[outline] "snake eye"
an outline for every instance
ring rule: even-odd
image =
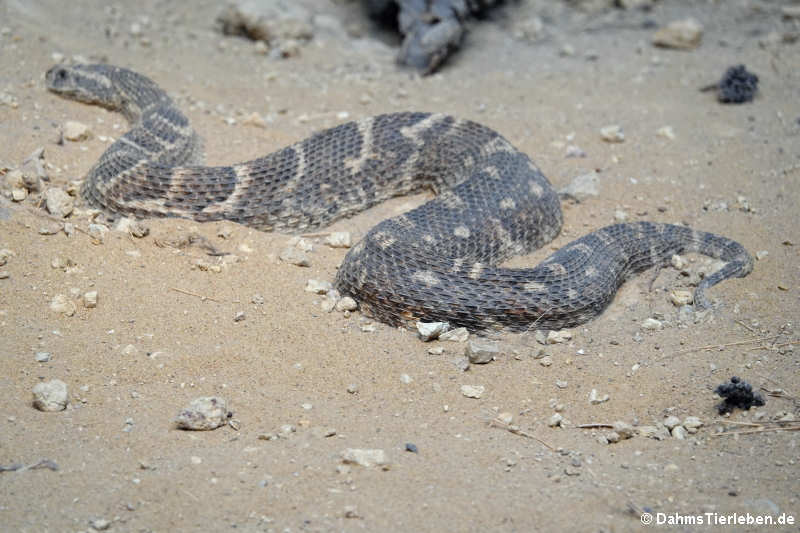
[[[59,69],[56,73],[56,79],[60,81],[64,81],[67,77],[67,73],[65,69]]]

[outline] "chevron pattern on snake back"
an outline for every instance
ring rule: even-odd
[[[435,198],[415,209],[377,224],[348,252],[336,276],[335,288],[356,300],[364,313],[396,326],[421,321],[443,321],[475,331],[491,329],[557,329],[579,325],[597,316],[608,306],[621,284],[634,273],[668,263],[673,254],[696,252],[725,261],[723,267],[700,282],[693,297],[697,308],[710,306],[704,291],[724,279],[746,276],[753,268],[752,256],[738,243],[725,237],[677,225],[642,221],[607,226],[571,242],[533,268],[511,269],[497,266],[509,257],[530,252],[551,241],[560,232],[562,217],[558,196],[532,160],[495,131],[474,122],[442,114],[410,112],[391,113],[342,124],[257,159],[228,166],[202,166],[202,142],[171,98],[149,78],[126,69],[102,64],[55,66],[46,73],[46,88],[62,96],[120,111],[133,127],[113,143],[89,171],[80,192],[87,203],[112,217],[183,217],[199,221],[230,220],[265,231],[306,232],[364,210],[388,198],[426,188],[436,191]]]

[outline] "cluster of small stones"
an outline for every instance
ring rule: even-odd
[[[672,415],[667,417],[661,422],[654,425],[649,425],[635,426],[623,421],[617,421],[612,424],[611,431],[598,436],[598,441],[605,444],[610,444],[629,439],[637,435],[643,437],[658,440],[663,440],[670,437],[680,440],[686,439],[688,435],[695,434],[704,424],[702,420],[695,416],[688,416],[682,421],[677,417]]]

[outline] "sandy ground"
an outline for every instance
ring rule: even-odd
[[[423,79],[395,68],[391,35],[378,34],[352,3],[311,2],[327,18],[298,56],[280,60],[254,52],[253,43],[213,31],[216,2],[171,3],[149,0],[105,10],[104,3],[6,0],[0,3],[0,89],[8,105],[0,105],[0,164],[6,173],[43,145],[51,186],[68,189],[127,127],[122,116],[53,96],[42,85],[54,53],[116,63],[147,74],[176,97],[206,141],[209,163],[230,163],[259,156],[342,120],[396,110],[442,111],[486,123],[532,156],[557,188],[596,168],[600,173],[599,194],[579,204],[564,201],[565,229],[552,245],[511,265],[532,265],[576,237],[612,222],[618,209],[631,219],[681,222],[739,240],[752,252],[768,251],[747,278],[727,281],[709,292],[716,309],[700,323],[681,325],[667,294],[688,283],[673,267],[629,281],[603,316],[573,331],[571,342],[544,347],[553,364],[542,365],[533,335],[499,335],[507,355],[464,372],[455,365],[465,345],[449,342],[422,343],[413,333],[377,324],[372,332],[361,314],[324,313],[318,296],[303,291],[308,278],[331,280],[346,250],[329,248],[316,239],[309,269],[281,263],[277,257],[290,238],[228,223],[199,224],[180,219],[147,221],[152,233],[141,239],[112,231],[101,245],[87,237],[88,216],[73,214],[74,233],[39,234],[54,224],[33,195],[19,204],[0,197],[0,249],[11,249],[0,285],[0,466],[51,459],[59,468],[0,472],[0,529],[7,531],[87,531],[107,520],[112,531],[554,531],[624,531],[640,529],[642,511],[708,519],[732,514],[800,518],[800,433],[787,431],[718,436],[719,431],[750,429],[729,422],[764,423],[776,416],[798,415],[800,368],[792,345],[800,322],[797,211],[800,200],[800,46],[774,37],[797,31],[797,20],[781,18],[781,1],[661,2],[649,13],[619,10],[586,15],[550,2],[524,2],[473,28],[465,48],[439,74]],[[609,429],[578,429],[577,424],[623,421],[641,426],[658,424],[668,415],[700,417],[706,425],[685,440],[636,437],[612,445],[602,442]],[[225,397],[239,425],[202,433],[177,430],[172,419],[191,399],[209,394]],[[714,387],[736,374],[759,388],[785,390],[784,397],[767,396],[767,406],[723,419],[716,414]],[[728,66],[743,62],[762,79],[757,100],[741,106],[721,105],[697,88],[716,81]],[[664,50],[649,44],[654,27],[692,15],[705,25],[702,45],[691,51]],[[31,389],[52,378],[68,383],[71,401],[67,410],[48,414],[32,408]],[[425,201],[422,196],[395,200],[333,227],[360,237],[377,221]],[[194,233],[239,259],[214,272],[197,266],[220,264],[200,247],[158,246]],[[383,449],[390,464],[384,468],[342,464],[341,453],[346,448]],[[59,129],[67,119],[86,123],[94,134],[90,140],[56,144]],[[546,36],[537,43],[513,37],[514,27],[542,14]],[[79,303],[71,318],[50,310],[50,301],[61,293]],[[610,145],[598,131],[609,123],[623,126],[626,142]],[[662,530],[760,530],[747,526],[662,526]],[[512,413],[517,434],[489,424],[503,412]],[[480,400],[462,396],[462,384],[486,387]],[[665,329],[646,332],[640,324],[650,316],[662,319]],[[266,129],[246,124],[244,118],[255,111],[267,120]],[[85,309],[78,296],[96,290],[98,307]],[[564,157],[571,143],[586,151],[586,158]],[[588,402],[591,389],[610,398],[600,405]],[[566,427],[547,426],[557,408]],[[51,268],[54,258],[75,262],[71,268]],[[50,362],[36,362],[36,352],[50,352]],[[675,139],[657,134],[670,125]]]

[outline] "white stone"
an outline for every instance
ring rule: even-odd
[[[462,395],[469,398],[479,399],[485,391],[485,387],[481,385],[476,386],[470,385],[461,385],[461,391]]]
[[[688,18],[684,20],[673,21],[665,27],[660,29],[653,35],[652,40],[653,44],[667,48],[686,49],[692,49],[697,47],[701,42],[703,31],[703,26],[696,20],[692,18]]]
[[[443,322],[425,322],[417,321],[416,326],[420,340],[426,342],[437,339],[447,328],[447,323]]]
[[[625,138],[623,131],[621,126],[615,124],[606,126],[600,129],[600,134],[602,139],[607,142],[614,143],[619,143],[624,142]]]
[[[318,294],[327,294],[333,288],[331,282],[325,280],[309,279],[308,280],[304,290],[307,292]]]
[[[546,344],[556,344],[565,343],[572,339],[572,333],[567,330],[560,330],[558,331],[549,331],[546,340]]]
[[[469,336],[468,330],[464,327],[454,329],[443,332],[439,337],[439,340],[445,341],[460,342],[466,342]]]
[[[63,135],[66,140],[71,141],[80,141],[88,139],[91,135],[91,132],[88,126],[80,122],[74,121],[66,121],[63,126]]]
[[[663,328],[663,323],[656,319],[652,318],[648,318],[643,321],[641,325],[642,329],[649,330],[659,330]]]
[[[340,312],[353,311],[357,309],[357,302],[353,298],[348,296],[345,296],[339,300],[336,304],[335,309]]]
[[[76,304],[64,294],[57,294],[52,298],[50,305],[50,309],[55,312],[63,314],[66,316],[73,316],[77,309]]]
[[[668,416],[663,422],[664,426],[671,430],[677,426],[679,426],[681,422],[679,418],[675,416]]]
[[[600,396],[596,389],[591,389],[589,396],[589,402],[594,405],[600,404],[608,401],[611,397],[607,394]]]
[[[74,205],[74,198],[70,196],[63,190],[56,187],[48,189],[45,193],[45,199],[47,211],[55,216],[62,218],[66,217],[73,211]]]
[[[563,420],[563,415],[560,414],[560,413],[556,413],[552,415],[548,421],[548,426],[551,427],[557,427],[561,426],[564,419]]]
[[[325,238],[324,242],[329,246],[335,248],[349,248],[351,245],[351,236],[350,232],[344,231],[340,231],[338,232],[332,232]]]
[[[699,417],[693,416],[689,416],[684,419],[683,425],[689,433],[693,434],[697,432],[699,428],[704,425],[703,421]]]
[[[68,402],[68,392],[67,385],[62,381],[56,379],[46,382],[38,383],[33,389],[33,402],[37,410],[51,412],[64,410]]]
[[[83,303],[86,308],[96,308],[97,305],[98,293],[97,291],[87,291],[83,296]]]
[[[679,289],[675,289],[670,292],[670,300],[675,306],[679,307],[693,303],[693,295],[691,291]]]
[[[364,467],[381,466],[388,464],[387,463],[386,455],[383,449],[368,449],[348,448],[341,452],[341,456],[344,463],[357,464]]]

